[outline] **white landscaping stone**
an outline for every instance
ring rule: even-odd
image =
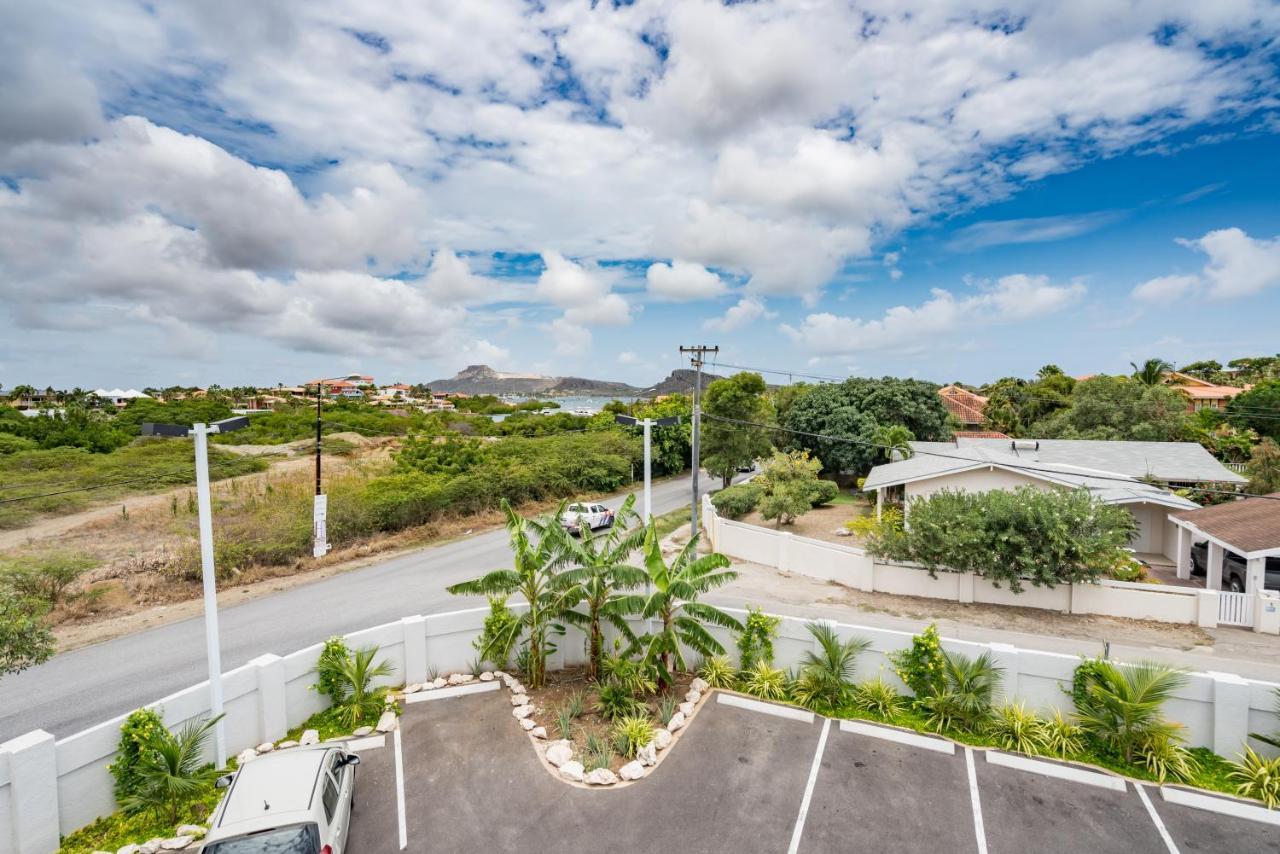
[[[653,745],[659,751],[666,749],[672,743],[672,735],[670,731],[666,729],[657,729],[654,734]]]
[[[118,848],[115,854],[138,854],[140,846],[136,844],[129,844]]]
[[[510,675],[500,670],[496,670],[492,672],[492,677],[506,681]]]
[[[532,736],[538,739],[544,740],[548,738],[546,728],[542,726],[535,726],[530,731]]]
[[[583,782],[584,778],[584,767],[579,761],[567,761],[558,767],[560,775],[566,779],[576,782]]]
[[[454,673],[449,676],[447,680],[447,685],[455,685],[462,684],[463,675],[458,673]]]
[[[525,694],[527,689],[517,680],[513,680],[511,684],[508,686],[513,694]]]
[[[280,750],[292,748],[298,746],[299,742],[294,740],[286,740],[281,742],[277,745],[277,749]],[[186,834],[180,833],[177,835],[184,835]]]
[[[607,768],[597,768],[585,776],[585,782],[591,785],[612,785],[618,782],[618,776],[613,772]]]
[[[207,832],[207,828],[201,825],[185,824],[177,827],[174,833],[178,836],[191,836],[197,838],[203,837]]]
[[[494,677],[493,673],[489,671],[483,671],[479,676],[479,680],[483,682],[488,682],[493,681]]]
[[[435,689],[444,688],[449,682],[443,677],[437,677],[432,683],[432,687]]]
[[[627,781],[639,779],[645,775],[644,765],[638,761],[633,761],[624,765],[620,768],[618,773],[622,780]]]
[[[160,846],[163,841],[163,838],[158,837],[147,840],[146,842],[142,843],[139,849],[140,854],[153,854],[160,850]]]
[[[460,674],[460,684],[468,684],[475,681],[476,677],[471,674]]]
[[[420,692],[423,688],[423,685],[419,683],[415,683],[407,686],[404,690],[404,694],[411,694]]]
[[[187,847],[194,841],[194,837],[182,835],[167,839],[162,842],[160,846],[161,850],[175,851],[183,849]]]
[[[248,748],[237,755],[237,760],[239,765],[244,765],[256,759],[258,754],[256,752],[253,748]]]
[[[694,706],[693,702],[685,702],[678,705],[679,712],[687,718],[693,714]]]
[[[571,743],[566,740],[558,740],[548,745],[545,755],[548,762],[554,766],[560,767],[571,760],[573,753]]]
[[[657,761],[656,748],[655,744],[652,742],[637,750],[636,759],[641,764],[645,766],[651,766],[655,765]]]
[[[525,732],[531,731],[535,728],[536,722],[531,718],[524,718],[519,721],[521,727]]]
[[[380,717],[375,729],[378,733],[388,733],[397,728],[397,716],[395,712],[391,710],[386,710]]]
[[[528,696],[524,694],[516,694],[511,697],[511,704],[513,707],[526,705],[530,702]]]
[[[695,690],[701,693],[706,693],[710,687],[706,681],[700,677],[697,677],[691,681],[691,690]]]
[[[353,736],[358,738],[370,735],[373,731],[373,727],[365,725],[355,729],[352,733]]]
[[[685,696],[685,701],[695,704],[701,699],[701,692],[691,689]]]
[[[668,722],[666,728],[669,732],[673,733],[685,726],[686,720],[684,713],[680,711],[677,711]]]
[[[513,716],[518,719],[523,719],[532,715],[535,710],[534,706],[530,704],[526,704],[513,709]]]
[[[317,744],[319,741],[318,731],[314,729],[307,729],[302,734],[299,740],[299,744],[303,746]]]
[[[272,752],[275,748],[274,744],[270,742],[265,742],[258,745],[255,749],[258,754],[264,754]]]

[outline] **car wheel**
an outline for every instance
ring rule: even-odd
[[[1239,593],[1244,592],[1244,586],[1239,576],[1231,576],[1228,583],[1229,591],[1235,593]]]

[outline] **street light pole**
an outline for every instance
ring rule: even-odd
[[[208,426],[202,422],[192,426],[191,434],[194,440],[204,607],[208,669],[209,675],[211,716],[218,719],[215,729],[216,768],[224,768],[227,761],[225,732],[222,720],[223,708],[219,632],[218,626],[211,502],[207,453]]]
[[[703,361],[707,353],[718,354],[718,346],[697,345],[688,347],[680,346],[680,354],[691,353],[691,363],[695,369],[695,376],[691,442],[692,446],[692,489],[690,538],[697,536],[699,529],[699,506],[700,496],[699,491],[700,446],[701,400],[701,381]]]
[[[643,490],[643,521],[646,526],[652,518],[651,489],[651,428],[653,421],[647,418],[642,421],[643,427],[643,477],[644,481]]]

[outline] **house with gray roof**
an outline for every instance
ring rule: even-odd
[[[944,490],[972,492],[1033,486],[1045,489],[1086,489],[1106,503],[1126,506],[1134,516],[1139,528],[1130,546],[1140,554],[1165,556],[1171,563],[1177,559],[1177,533],[1169,513],[1198,508],[1197,504],[1171,491],[1176,487],[1243,483],[1245,479],[1222,465],[1198,443],[1068,440],[989,439],[960,437],[951,442],[911,442],[912,456],[872,468],[862,488],[876,493],[878,512],[886,502],[901,503],[909,518],[910,501]]]

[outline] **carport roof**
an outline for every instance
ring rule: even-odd
[[[1267,496],[1238,500],[1214,506],[1170,514],[1171,518],[1188,522],[1204,534],[1231,546],[1233,550],[1245,555],[1252,553],[1280,549],[1280,491]]]

